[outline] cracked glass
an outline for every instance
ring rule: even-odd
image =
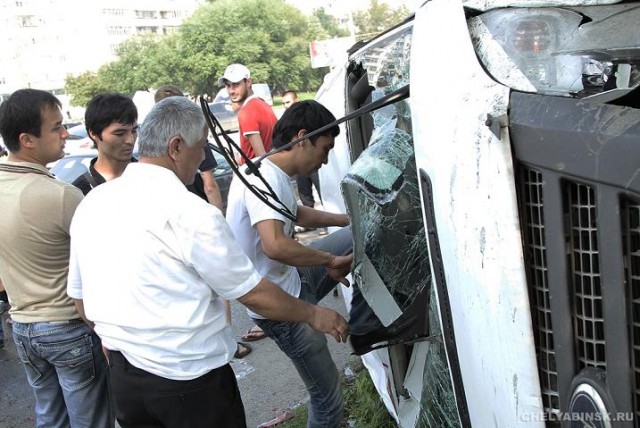
[[[461,427],[454,392],[447,361],[446,352],[439,321],[438,309],[436,301],[435,288],[432,288],[429,311],[429,348],[427,354],[427,360],[423,374],[423,388],[420,403],[420,410],[416,427],[449,427],[454,428]]]
[[[409,376],[422,376],[422,388],[414,398],[420,402],[417,426],[460,426],[456,402],[443,340],[438,307],[433,285],[426,231],[423,219],[411,124],[410,98],[371,112],[372,125],[369,142],[362,145],[366,148],[355,161],[342,182],[343,195],[351,218],[354,238],[354,279],[368,303],[386,327],[405,313],[420,313],[425,326],[421,340],[429,343],[423,373],[410,372]],[[390,38],[373,44],[354,58],[366,71],[372,90],[370,99],[373,101],[408,84],[411,41],[411,28],[399,32]],[[399,376],[406,381],[406,373],[394,372],[394,376]],[[428,304],[419,296],[429,294]]]
[[[420,202],[411,135],[402,129],[392,128],[383,132],[374,132],[370,145],[355,162],[349,172],[352,185],[357,186],[359,195],[354,208],[359,217],[357,233],[363,246],[362,250],[401,310],[406,311],[419,293],[431,283],[426,237],[420,209]],[[362,277],[361,269],[370,265],[355,263],[354,274],[356,278]],[[366,296],[368,283],[360,283],[361,290]],[[392,118],[388,124],[396,122]],[[381,129],[388,128],[386,123]]]

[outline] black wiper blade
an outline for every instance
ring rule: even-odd
[[[252,161],[228,135],[215,116],[211,111],[207,102],[203,97],[200,97],[200,104],[208,127],[211,132],[214,139],[222,154],[235,174],[250,191],[264,203],[290,220],[297,223],[297,217],[291,211],[281,200],[261,174],[258,167]],[[263,184],[265,188],[260,188],[252,184],[243,175],[240,170],[240,166],[236,161],[234,152],[239,153],[244,160],[247,167]],[[220,130],[220,135],[216,132],[216,128]],[[221,135],[226,145],[220,140]]]

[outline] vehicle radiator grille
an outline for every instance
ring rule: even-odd
[[[631,355],[630,360],[633,373],[632,380],[634,417],[637,427],[640,420],[640,299],[640,204],[629,199],[623,197],[621,201],[621,208],[623,239],[624,261],[627,297],[630,328],[630,337],[631,341],[630,348]]]
[[[530,302],[534,328],[534,335],[538,361],[543,403],[544,408],[547,413],[558,413],[560,409],[554,342],[551,314],[547,268],[547,260],[544,224],[542,184],[542,175],[537,171],[523,167],[520,171],[521,194],[524,196],[522,205],[524,241],[528,275]]]
[[[589,366],[606,370],[603,308],[597,236],[595,193],[593,188],[582,184],[564,181],[566,216],[568,223],[568,264],[571,269],[573,296],[572,314],[576,347],[576,354],[579,370]]]
[[[560,232],[564,237],[564,253],[567,257],[569,293],[571,297],[571,342],[563,345],[574,347],[575,365],[575,374],[587,366],[606,370],[603,304],[597,236],[597,217],[595,188],[567,180],[562,180],[561,189],[564,221]],[[550,285],[546,236],[549,232],[546,228],[544,213],[544,177],[541,171],[521,165],[518,176],[524,247],[531,309],[544,412],[550,415],[550,420],[561,412],[560,389],[558,385],[557,352],[552,319],[552,289]],[[640,319],[638,319],[638,365],[640,369]],[[640,225],[638,225],[637,243],[640,255]],[[640,293],[638,293],[638,313],[640,316]],[[638,258],[638,277],[640,281],[640,258]]]
[[[640,157],[640,108],[617,104],[586,104],[581,100],[513,92],[510,99],[509,136],[513,147],[517,201],[519,210],[524,260],[541,391],[541,401],[546,417],[547,426],[569,426],[563,418],[584,410],[585,396],[601,410],[618,416],[610,426],[617,428],[640,428],[640,179],[637,162]]]

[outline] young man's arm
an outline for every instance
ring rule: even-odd
[[[264,147],[264,144],[261,138],[260,133],[253,133],[249,134],[245,134],[249,141],[251,145],[256,156],[260,156],[266,153],[266,151]]]
[[[350,223],[349,217],[345,214],[339,214],[327,212],[302,205],[298,205],[297,213],[296,215],[298,220],[296,224],[300,226],[313,228],[324,227],[337,226],[341,227],[348,226]]]
[[[204,191],[208,201],[211,205],[215,206],[222,211],[223,207],[223,202],[219,186],[213,174],[213,170],[202,171],[201,175],[203,182]]]
[[[339,342],[345,342],[349,332],[347,323],[341,315],[331,309],[311,304],[288,294],[279,287],[263,278],[253,289],[238,299],[245,306],[268,319],[293,322],[306,322],[314,329],[320,332],[332,335]]]
[[[329,275],[334,279],[348,286],[349,282],[345,277],[350,271],[353,258],[352,254],[344,256],[338,256],[302,245],[296,240],[285,235],[282,222],[273,219],[261,221],[256,225],[260,238],[262,249],[269,258],[291,266],[322,266],[326,268]]]

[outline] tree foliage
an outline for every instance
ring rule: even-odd
[[[85,106],[95,94],[108,91],[113,89],[103,86],[97,73],[90,72],[86,72],[76,76],[67,76],[65,83],[65,91],[69,94],[71,94],[70,103],[77,106]]]
[[[404,5],[394,10],[387,4],[378,0],[370,0],[370,4],[369,9],[354,13],[354,24],[357,30],[357,39],[362,39],[369,38],[374,35],[379,33],[388,28],[401,22],[410,15],[410,11]]]
[[[348,29],[340,27],[337,18],[331,15],[326,13],[324,6],[314,10],[313,15],[319,22],[322,27],[326,32],[329,37],[344,37],[350,34]]]
[[[251,70],[254,81],[268,83],[274,91],[292,86],[302,89],[316,89],[320,82],[322,73],[311,69],[308,48],[309,42],[319,36],[320,28],[315,28],[299,10],[287,4],[282,0],[219,0],[202,7],[188,20],[182,26],[180,32],[185,62],[191,74],[189,90],[195,93],[211,93],[218,89],[217,79],[221,76],[228,64],[236,62],[243,63]]]
[[[166,36],[146,35],[133,37],[121,45],[117,53],[118,59],[101,67],[96,73],[89,72],[67,77],[65,89],[72,97],[73,105],[86,105],[90,98],[100,92],[113,91],[132,96],[137,90],[146,90],[166,84],[175,84],[191,94],[214,94],[220,89],[217,81],[228,64],[239,62],[250,68],[254,82],[267,83],[276,92],[292,88],[301,91],[316,91],[328,69],[312,69],[309,54],[309,41],[346,35],[348,30],[339,28],[339,22],[320,8],[310,17],[303,15],[301,11],[282,0],[211,0],[204,4],[189,18],[185,20],[177,32]],[[393,11],[376,0],[371,0],[371,10],[356,15],[356,24],[361,32],[376,32],[408,15],[406,8]]]

